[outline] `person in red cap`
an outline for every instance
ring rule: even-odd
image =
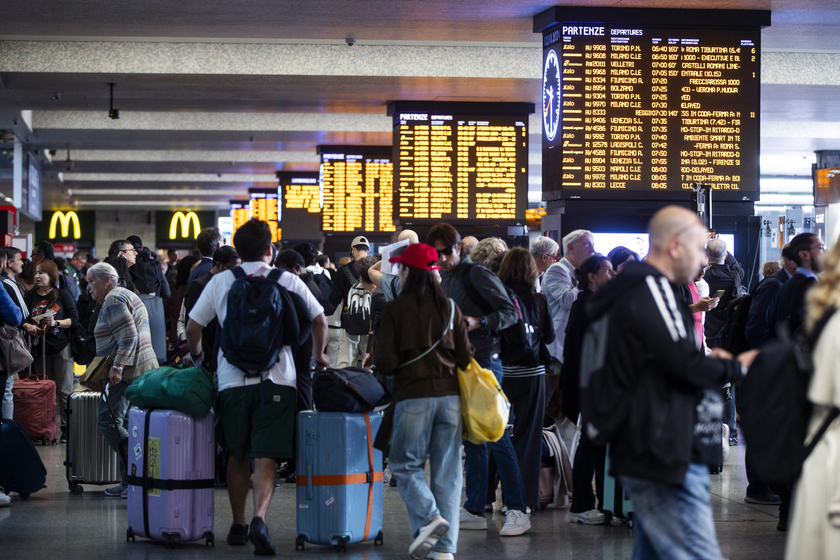
[[[388,410],[393,414],[393,439],[388,463],[407,509],[414,540],[409,548],[410,557],[417,559],[428,557],[438,560],[452,560],[457,548],[462,472],[460,454],[462,427],[459,386],[456,367],[465,368],[471,360],[474,350],[469,341],[465,320],[459,308],[447,298],[431,272],[437,268],[438,252],[426,243],[411,244],[399,257],[392,257],[390,261],[400,263],[399,275],[401,290],[398,297],[386,305],[381,316],[377,347],[374,352],[374,364],[385,375],[394,376],[395,402]],[[430,462],[430,484],[424,470],[427,454]],[[376,440],[387,439],[387,434],[379,433]]]

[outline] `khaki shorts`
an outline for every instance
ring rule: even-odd
[[[279,385],[267,380],[261,384],[225,389],[219,393],[217,403],[221,423],[231,456],[237,463],[249,459],[260,458],[289,459],[293,456],[293,441],[296,392],[294,388]]]

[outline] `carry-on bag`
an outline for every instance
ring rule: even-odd
[[[609,445],[607,448],[604,475],[603,491],[604,503],[602,508],[606,519],[605,524],[609,526],[613,517],[620,519],[618,520],[629,522],[632,527],[632,520],[633,506],[631,501],[619,480],[610,475],[610,470]]]
[[[328,368],[315,372],[312,382],[312,394],[316,410],[328,412],[351,412],[380,411],[387,407],[393,397],[378,377],[374,375],[372,371],[364,368],[351,366],[344,368]]]
[[[0,422],[0,486],[7,492],[17,492],[23,500],[32,494],[45,487],[46,477],[46,469],[39,454],[32,443],[29,437],[19,424],[10,419],[2,418]]]
[[[204,539],[207,546],[214,546],[214,473],[215,461],[214,420],[213,413],[199,419],[174,410],[132,408],[129,413],[128,490],[128,520],[127,541],[134,541],[136,535],[164,542],[169,549],[176,543]]]
[[[45,445],[56,443],[57,426],[56,421],[56,386],[54,381],[33,374],[22,380],[18,380],[12,389],[14,402],[14,409],[13,418],[24,430],[32,441],[40,441]]]
[[[297,528],[296,549],[304,549],[306,543],[336,546],[340,551],[346,550],[347,544],[373,539],[375,544],[382,544],[383,500],[382,452],[371,447],[382,420],[381,413],[356,413],[303,411],[298,414],[297,431]]]
[[[68,400],[67,417],[68,421],[65,468],[70,492],[77,495],[83,494],[84,489],[80,484],[93,484],[97,485],[116,484],[121,482],[120,463],[118,455],[108,444],[99,430],[97,419],[98,406],[103,393],[90,391],[72,392]]]

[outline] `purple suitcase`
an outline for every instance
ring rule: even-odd
[[[214,418],[212,412],[204,418],[198,418],[173,410],[132,408],[129,414],[128,485],[128,521],[127,540],[134,541],[135,535],[165,542],[168,548],[176,542],[196,541],[204,537],[206,546],[213,546],[215,461],[214,430]]]

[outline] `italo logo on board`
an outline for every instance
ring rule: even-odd
[[[73,226],[72,235],[73,239],[81,239],[81,230],[78,216],[75,211],[70,211],[66,212],[60,211],[55,211],[52,216],[50,221],[49,234],[49,239],[56,239],[57,227],[60,223],[61,229],[61,238],[70,238],[70,226]]]
[[[169,239],[174,240],[180,238],[189,238],[190,225],[192,225],[194,233],[193,238],[197,238],[199,232],[201,228],[199,220],[195,212],[191,211],[185,214],[179,210],[172,217],[169,230]],[[177,236],[179,224],[180,225],[181,235]]]

